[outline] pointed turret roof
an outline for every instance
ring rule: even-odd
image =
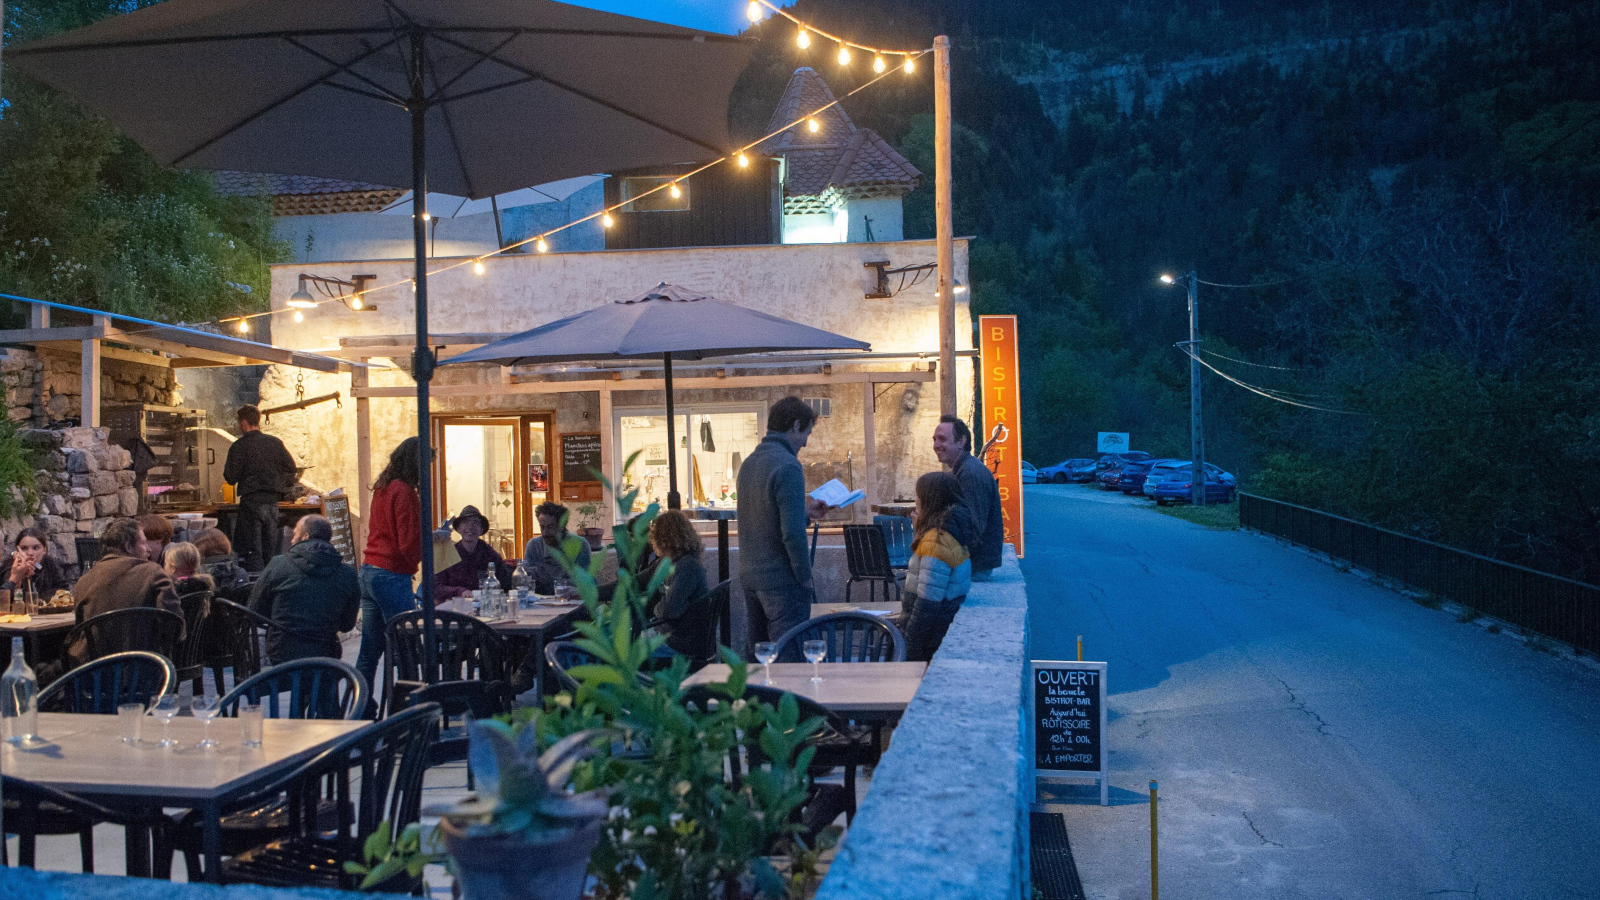
[[[814,133],[804,121],[764,141],[757,149],[764,154],[786,157],[785,211],[791,213],[813,211],[811,207],[825,208],[835,201],[877,196],[900,196],[920,185],[921,172],[871,129],[856,127],[841,105],[835,105],[814,116],[820,126]],[[816,71],[804,66],[794,72],[777,105],[767,131],[772,132],[804,116],[808,112],[834,102],[836,97]]]

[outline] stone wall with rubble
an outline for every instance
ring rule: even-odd
[[[0,348],[0,380],[4,386],[7,415],[13,421],[41,426],[81,417],[81,357],[75,353],[44,348],[36,350]],[[181,393],[175,372],[165,365],[151,365],[120,359],[103,358],[101,364],[101,396],[103,405],[142,403],[173,406],[181,405]]]
[[[99,537],[113,518],[137,514],[138,499],[131,456],[127,450],[108,443],[108,428],[74,427],[61,429],[22,429],[21,440],[34,454],[39,468],[35,476],[41,502],[35,514],[0,522],[8,547],[21,527],[38,526],[50,536],[50,555],[72,568],[78,565],[76,537]]]

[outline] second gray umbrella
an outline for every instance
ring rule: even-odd
[[[664,282],[640,296],[614,302],[496,341],[455,357],[443,364],[496,363],[505,366],[612,359],[662,358],[665,370],[668,446],[675,447],[672,377],[673,358],[692,360],[742,354],[790,350],[871,350],[868,343],[720,300]],[[681,498],[677,489],[675,453],[669,452],[668,508],[681,508]]]

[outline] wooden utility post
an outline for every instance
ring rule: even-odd
[[[941,35],[934,39],[935,147],[936,160],[935,183],[938,311],[939,321],[939,385],[941,415],[958,415],[956,396],[955,335],[953,252],[953,221],[951,199],[951,135],[952,129],[949,37]]]

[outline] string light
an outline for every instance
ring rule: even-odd
[[[296,309],[293,313],[293,321],[296,323],[304,323],[304,313],[300,310]]]
[[[614,224],[614,220],[611,214],[608,212],[603,214],[602,219],[602,224],[604,228],[611,228]]]
[[[847,46],[841,44],[837,57],[839,65],[848,65],[851,60],[851,55]]]
[[[248,334],[250,330],[248,319],[240,319],[238,322],[237,329],[240,334]]]
[[[759,22],[763,16],[762,5],[756,0],[751,0],[748,6],[747,13],[748,18],[753,22]]]
[[[350,306],[354,310],[359,311],[363,309],[364,305],[360,295],[356,295],[351,298]]]
[[[807,125],[810,132],[815,133],[820,131],[820,122],[814,117],[809,117],[807,120]]]
[[[915,71],[915,67],[910,61],[927,50],[900,50],[868,46],[816,28],[781,7],[773,0],[750,0],[746,12],[752,22],[759,21],[769,11],[790,21],[797,27],[796,43],[802,49],[810,48],[813,32],[820,38],[838,43],[840,47],[839,64],[848,65],[852,49],[872,54],[876,57],[895,56],[905,59],[905,71],[909,73]],[[884,60],[881,65],[875,59],[874,70],[880,74],[888,70],[888,61]]]
[[[670,184],[669,193],[673,199],[679,199],[682,195],[682,191],[677,182],[675,181]]]
[[[915,61],[913,57],[909,57],[905,60],[904,69],[907,74],[915,72]]]
[[[811,41],[809,34],[806,29],[802,27],[799,31],[797,37],[797,44],[799,48],[804,49],[809,48]]]
[[[737,157],[738,165],[742,168],[748,168],[750,164],[747,154],[741,151]]]
[[[882,55],[875,55],[873,63],[873,71],[880,74],[886,71],[887,65]]]
[[[536,248],[539,253],[544,253],[548,252],[549,247],[547,242],[542,236],[537,240]]]
[[[473,268],[476,275],[483,275],[485,272],[485,266],[481,259],[474,262]]]
[[[424,212],[421,215],[422,220],[425,222],[430,221],[432,217],[429,213]]]

